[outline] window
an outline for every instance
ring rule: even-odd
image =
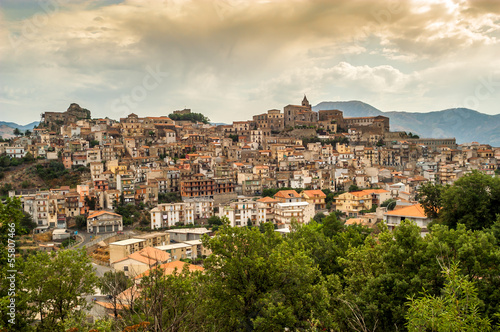
[[[125,272],[128,272],[128,266],[124,266],[123,268]]]

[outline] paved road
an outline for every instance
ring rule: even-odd
[[[92,264],[93,268],[94,267],[96,275],[99,277],[101,277],[103,276],[105,272],[106,272],[114,270],[110,267],[97,264],[93,263]]]

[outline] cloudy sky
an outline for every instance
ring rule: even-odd
[[[300,102],[305,93],[313,105],[323,101],[361,100],[385,111],[395,110],[424,112],[456,107],[466,107],[490,114],[500,113],[500,0],[333,0],[321,1],[291,0],[274,1],[242,0],[80,0],[0,0],[0,120],[23,124],[39,120],[43,111],[65,111],[73,101],[90,110],[93,117],[119,118],[133,112],[139,115],[166,115],[177,109],[188,108],[203,113],[216,123],[249,119],[252,115]]]

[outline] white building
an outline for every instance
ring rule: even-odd
[[[219,217],[227,217],[232,227],[237,227],[247,226],[249,221],[256,227],[262,223],[266,222],[266,207],[263,205],[257,203],[259,202],[246,198],[241,197],[235,202],[231,202],[228,206],[219,206]]]
[[[27,152],[26,152],[24,147],[7,147],[5,150],[6,153],[9,157],[14,158],[21,158],[25,157]]]
[[[151,217],[151,229],[157,229],[171,226],[175,226],[176,222],[185,225],[194,223],[194,208],[188,203],[168,203],[166,204],[160,204],[154,208],[150,211]]]
[[[194,218],[199,219],[206,218],[210,218],[213,214],[213,205],[214,201],[213,199],[203,198],[191,198],[187,200],[185,200],[185,202],[186,206],[192,208],[194,212]]]
[[[421,233],[426,233],[428,224],[432,221],[432,218],[427,217],[422,206],[418,204],[413,205],[401,208],[384,213],[384,218],[386,219],[388,227],[391,230],[400,225],[401,222],[406,219],[413,221],[422,229]]]
[[[275,224],[277,224],[279,228],[288,227],[291,223],[293,219],[299,223],[309,223],[312,218],[313,218],[315,213],[315,209],[314,205],[307,202],[290,202],[288,203],[277,203],[274,208],[275,218]]]

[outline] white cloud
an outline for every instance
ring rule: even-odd
[[[467,92],[478,76],[486,74],[497,64],[500,8],[495,1],[403,1],[399,2],[362,0],[324,1],[263,1],[223,0],[211,1],[149,0],[127,0],[122,3],[107,5],[84,1],[62,5],[57,10],[46,12],[39,8],[38,12],[47,15],[29,31],[28,27],[35,17],[29,15],[23,20],[9,18],[8,11],[0,13],[0,70],[4,89],[0,91],[0,108],[7,110],[3,116],[18,117],[23,110],[21,122],[35,119],[43,109],[62,111],[72,102],[80,103],[100,115],[106,115],[112,101],[141,83],[146,67],[160,64],[170,75],[160,87],[151,92],[135,113],[161,112],[166,115],[175,108],[189,107],[213,114],[207,114],[218,121],[227,120],[227,112],[240,119],[288,103],[292,103],[305,92],[313,98],[331,98],[341,96],[379,103],[387,109],[402,108],[421,109],[459,99],[457,90]],[[21,42],[13,46],[8,38]],[[30,91],[27,97],[21,91]],[[497,112],[493,109],[482,111]]]

